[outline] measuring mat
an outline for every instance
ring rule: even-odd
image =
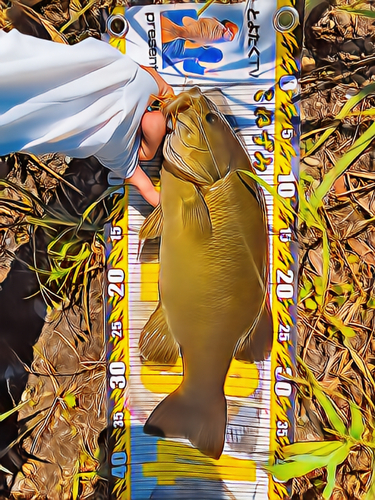
[[[293,441],[293,412],[294,390],[289,378],[293,373],[296,340],[297,248],[295,242],[299,140],[299,49],[301,45],[301,9],[290,0],[255,0],[232,3],[209,0],[205,3],[170,3],[117,7],[107,20],[107,41],[141,65],[153,67],[174,88],[175,98],[160,104],[169,126],[162,153],[152,161],[141,165],[161,192],[161,206],[153,210],[132,187],[125,189],[121,213],[106,229],[107,260],[106,313],[108,415],[111,432],[109,456],[111,498],[125,500],[210,499],[214,500],[285,499],[288,485],[275,481],[263,468],[277,457],[279,447]],[[112,177],[112,184],[123,182]]]

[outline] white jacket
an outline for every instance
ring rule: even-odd
[[[57,152],[78,158],[84,158],[93,155],[105,166],[121,177],[131,177],[138,162],[138,151],[140,143],[140,121],[146,109],[151,94],[158,94],[158,87],[152,76],[128,57],[104,42],[91,38],[72,46],[23,35],[14,29],[8,33],[0,31],[0,156],[15,152],[38,154]]]

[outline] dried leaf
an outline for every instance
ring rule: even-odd
[[[20,10],[28,17],[43,26],[50,36],[52,41],[59,43],[67,44],[68,43],[65,37],[57,31],[53,24],[46,19],[35,11],[26,5],[21,4],[17,0],[13,0],[13,4],[17,5]]]
[[[338,114],[336,115],[335,120],[343,120],[350,112],[353,108],[357,105],[366,97],[370,95],[375,93],[375,83],[371,83],[365,87],[357,94],[349,99]],[[311,156],[330,136],[337,128],[339,122],[335,122],[335,125],[328,128],[314,145],[306,152],[306,156]],[[304,140],[304,135],[302,135],[300,140]]]
[[[329,191],[334,183],[358,157],[362,153],[363,153],[375,138],[375,123],[373,123],[357,140],[347,153],[346,153],[338,160],[336,164],[325,176],[322,182],[311,197],[310,203],[315,208],[321,206],[323,199]]]
[[[365,242],[358,239],[353,238],[349,238],[347,241],[348,243],[351,247],[366,263],[370,265],[375,266],[375,261],[374,250],[369,247]]]
[[[299,363],[303,368],[310,383],[313,388],[313,393],[319,403],[322,407],[325,413],[333,428],[333,429],[337,431],[339,435],[346,436],[347,434],[347,430],[345,425],[342,419],[339,415],[332,402],[324,392],[320,384],[316,380],[314,376],[307,366],[300,357],[297,357]]]

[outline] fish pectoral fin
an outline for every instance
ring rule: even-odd
[[[255,326],[241,338],[237,346],[234,357],[238,360],[252,363],[255,361],[261,361],[267,359],[271,351],[273,339],[273,326],[272,315],[268,303],[266,303]]]
[[[157,308],[152,314],[143,329],[140,336],[139,343],[139,348],[141,356],[144,360],[162,364],[175,364],[179,355],[179,346],[169,329],[160,303],[159,303]]]
[[[182,218],[184,227],[195,231],[205,236],[210,236],[212,233],[212,225],[209,210],[203,196],[195,187],[193,196],[187,198],[183,198],[182,209]]]
[[[163,215],[160,203],[151,213],[145,220],[142,225],[139,232],[139,239],[143,240],[156,238],[161,236],[162,229],[163,225]]]

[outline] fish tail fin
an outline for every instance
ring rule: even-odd
[[[273,324],[272,315],[267,301],[257,323],[250,333],[240,340],[235,353],[235,357],[237,360],[249,362],[262,361],[270,355],[273,341]]]
[[[154,410],[144,426],[144,433],[162,437],[179,438],[187,438],[201,453],[215,459],[220,457],[224,446],[226,429],[227,413],[227,407],[224,393],[215,399],[209,395],[204,398],[193,398],[184,394],[181,386],[161,402]]]

